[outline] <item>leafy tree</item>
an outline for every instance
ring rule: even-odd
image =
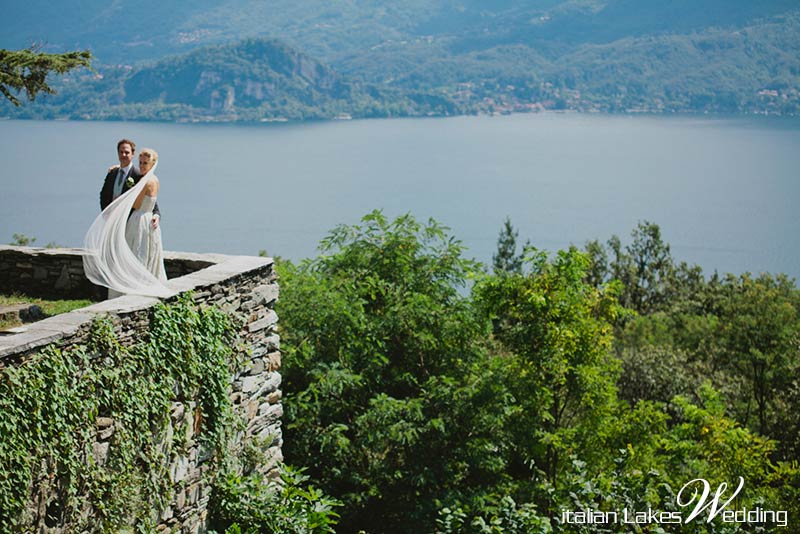
[[[800,403],[800,358],[796,358],[792,364],[785,369],[781,389],[774,392],[773,403],[774,420],[772,422],[772,429],[769,435],[777,440],[780,458],[788,460],[800,458],[800,411],[798,407]]]
[[[597,242],[589,242],[587,246],[593,260],[591,281],[596,284],[601,276],[607,273],[610,278],[622,281],[623,289],[620,300],[623,305],[640,313],[649,313],[663,308],[669,300],[674,271],[669,245],[662,241],[659,225],[645,221],[639,223],[632,233],[632,243],[623,249],[619,237],[613,236],[607,243],[613,255],[607,270],[604,265],[606,257],[605,252],[599,249]]]
[[[641,312],[646,313],[664,306],[669,296],[669,284],[674,268],[669,245],[663,242],[659,226],[647,221],[638,224],[636,228],[632,233],[633,241],[627,249],[629,265],[627,269],[634,277],[629,289],[630,293],[628,297],[632,308]]]
[[[291,463],[308,466],[310,474],[325,492],[344,501],[340,531],[402,532],[431,531],[440,503],[470,499],[475,488],[501,481],[505,466],[495,453],[493,437],[499,425],[492,406],[504,397],[485,367],[477,364],[482,353],[477,341],[486,338],[487,323],[476,318],[467,299],[458,289],[478,266],[461,257],[462,246],[433,221],[424,226],[408,215],[389,221],[378,211],[365,216],[360,225],[338,227],[322,243],[322,256],[296,266],[287,262],[281,265],[282,297],[278,310],[283,320],[284,373],[286,397],[286,456]]]
[[[623,286],[620,301],[625,307],[640,314],[649,315],[659,312],[698,314],[710,313],[714,290],[720,279],[715,273],[707,283],[700,266],[684,263],[676,264],[671,255],[669,244],[662,240],[660,226],[644,220],[631,232],[632,242],[624,247],[618,235],[612,236],[605,246],[596,240],[587,241],[584,249],[589,259],[589,265],[586,281],[597,288],[612,280],[619,280]]]
[[[772,422],[775,416],[773,409],[775,398],[791,388],[791,380],[800,363],[800,348],[797,342],[800,337],[800,294],[789,279],[784,276],[773,277],[766,274],[754,278],[747,274],[738,277],[728,276],[722,288],[728,297],[720,303],[719,337],[722,347],[722,364],[734,373],[747,377],[749,384],[748,400],[740,415],[745,426],[753,419],[760,433],[770,435],[774,429]]]
[[[586,243],[585,252],[589,261],[586,277],[586,282],[592,286],[598,288],[608,280],[608,255],[604,246],[598,240],[592,240]]]
[[[32,246],[35,241],[36,241],[36,237],[28,236],[24,234],[18,233],[13,233],[13,240],[10,244],[14,246]]]
[[[514,229],[508,216],[504,222],[504,226],[500,232],[497,245],[497,251],[493,256],[493,265],[495,274],[506,273],[520,273],[522,268],[523,254],[517,254],[517,240],[519,232]]]
[[[522,275],[484,277],[475,286],[476,301],[485,314],[497,324],[495,333],[505,349],[512,353],[506,361],[508,387],[515,400],[515,408],[507,429],[514,444],[512,474],[521,479],[543,475],[555,487],[559,471],[563,469],[562,454],[577,451],[590,454],[592,442],[615,400],[616,364],[607,357],[611,342],[611,323],[617,315],[615,284],[603,293],[584,282],[588,260],[578,250],[560,251],[551,263],[545,253],[532,249],[525,259],[532,272]]]
[[[33,48],[16,51],[0,49],[0,91],[4,97],[18,107],[22,102],[13,94],[24,90],[29,100],[33,100],[40,91],[47,93],[54,93],[53,89],[46,82],[47,76],[52,72],[62,74],[79,67],[89,67],[92,56],[88,50],[71,52],[60,54],[52,54],[42,53]]]

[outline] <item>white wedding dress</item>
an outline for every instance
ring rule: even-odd
[[[163,252],[160,227],[154,229],[152,225],[153,215],[153,209],[156,203],[156,198],[145,195],[139,208],[134,210],[128,219],[126,226],[125,239],[133,253],[158,280],[165,282],[167,279],[163,261]]]
[[[153,174],[155,165],[137,184],[115,200],[95,219],[85,237],[83,263],[86,277],[94,283],[109,288],[111,295],[122,294],[168,297],[177,293],[165,285],[167,279],[164,269],[160,227],[154,230],[152,225],[154,198],[145,196],[139,208],[131,213],[135,201]]]

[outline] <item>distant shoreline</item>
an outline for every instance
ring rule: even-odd
[[[738,113],[706,111],[672,111],[628,110],[621,112],[594,110],[589,111],[573,109],[545,109],[538,111],[514,111],[499,113],[482,112],[441,115],[434,114],[416,115],[370,116],[350,116],[346,117],[310,118],[268,117],[257,119],[196,118],[176,119],[171,120],[138,118],[101,118],[59,117],[53,118],[0,116],[0,121],[84,122],[121,122],[175,124],[216,124],[239,125],[257,125],[272,126],[290,124],[305,124],[373,120],[412,119],[444,119],[460,117],[498,117],[528,115],[575,115],[621,117],[671,117],[737,119],[752,119],[756,118],[786,120],[800,119],[800,114],[783,114],[767,112],[744,112]]]

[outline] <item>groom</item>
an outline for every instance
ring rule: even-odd
[[[122,139],[117,144],[117,151],[119,163],[119,167],[112,167],[107,174],[100,192],[100,201],[102,211],[117,198],[137,183],[141,179],[141,175],[133,165],[133,159],[135,151],[135,143],[128,139]],[[160,212],[157,202],[153,210],[153,228],[157,228],[160,220]]]

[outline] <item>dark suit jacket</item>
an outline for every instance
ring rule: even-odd
[[[100,202],[101,210],[103,210],[112,202],[114,185],[118,174],[118,167],[117,169],[109,171],[106,176],[100,192]],[[141,178],[141,175],[135,167],[132,167],[128,177],[133,177],[134,184],[138,183]],[[157,203],[156,203],[152,212],[160,216],[160,211]],[[126,182],[123,186],[123,193],[132,187],[127,184],[127,178]]]

